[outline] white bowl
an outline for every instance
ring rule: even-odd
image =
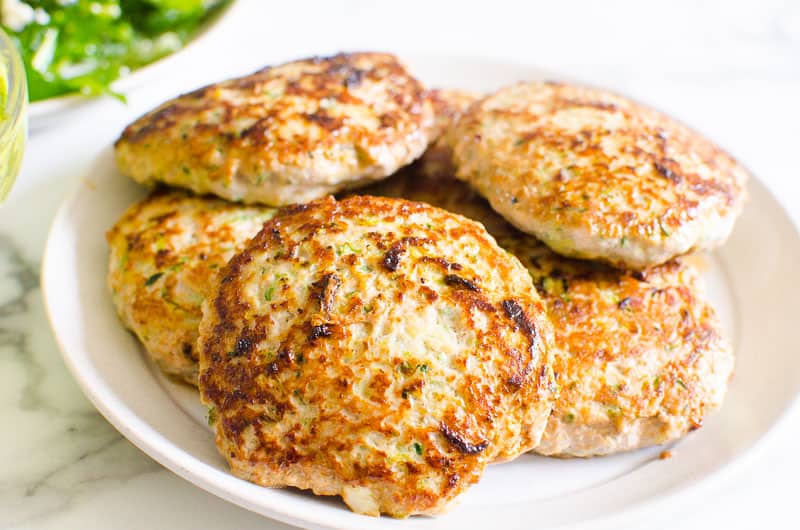
[[[111,86],[114,91],[124,94],[151,81],[156,80],[175,71],[176,64],[186,52],[194,47],[199,41],[213,38],[220,30],[223,20],[229,18],[240,6],[241,2],[233,0],[210,19],[203,24],[192,38],[181,49],[154,62],[135,70],[129,75],[115,81]],[[73,93],[46,99],[29,104],[28,113],[30,130],[34,132],[52,125],[69,113],[80,108],[98,97]]]

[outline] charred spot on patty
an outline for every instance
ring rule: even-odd
[[[383,260],[383,264],[386,269],[392,272],[396,271],[400,264],[400,260],[408,245],[421,246],[432,242],[429,239],[416,237],[404,237],[392,245],[390,249],[386,253]]]
[[[313,326],[309,335],[309,340],[313,341],[319,338],[326,338],[332,336],[332,331],[327,323],[319,325]]]
[[[532,348],[537,338],[538,334],[534,324],[517,301],[512,299],[506,299],[501,304],[503,309],[507,316],[512,319],[517,326],[530,338]]]
[[[321,310],[326,313],[332,312],[333,304],[335,296],[341,284],[339,276],[335,273],[327,273],[319,280],[312,284],[313,290],[313,296],[319,301]]]
[[[681,175],[672,170],[669,166],[669,161],[664,161],[660,163],[655,161],[654,165],[655,169],[665,178],[675,184],[681,183],[682,179]]]
[[[489,444],[489,440],[484,440],[476,444],[474,444],[464,439],[462,435],[455,430],[450,428],[445,422],[440,422],[439,431],[451,445],[452,445],[460,452],[464,454],[471,455],[479,454],[487,448]]]
[[[445,284],[452,287],[464,289],[475,292],[480,292],[480,288],[478,286],[473,280],[466,279],[454,274],[449,274],[444,277]]]
[[[185,342],[184,342],[182,346],[182,352],[184,356],[185,357],[189,360],[193,361],[197,361],[196,360],[193,354],[193,347],[191,343]]]
[[[397,270],[399,266],[400,262],[400,258],[403,252],[404,252],[404,248],[397,246],[393,246],[390,250],[386,252],[383,261],[383,266],[388,270],[393,272]]]

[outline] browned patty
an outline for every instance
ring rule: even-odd
[[[193,385],[197,383],[197,352],[195,348],[202,304],[214,285],[214,278],[219,269],[254,236],[274,213],[274,209],[239,205],[212,198],[194,196],[184,191],[160,190],[130,207],[107,233],[110,254],[107,280],[115,306],[122,322],[139,338],[153,361],[166,373],[180,378]]]
[[[474,104],[455,125],[452,133],[457,177],[465,180],[487,199],[493,208],[521,230],[535,236],[562,255],[604,261],[617,267],[640,269],[662,263],[687,252],[714,248],[726,240],[744,203],[747,172],[724,151],[699,134],[661,114],[625,98],[601,90],[565,84],[536,82],[508,86]]]
[[[394,55],[379,53],[351,53],[304,59],[264,69],[246,76],[214,84],[168,101],[129,125],[115,144],[117,162],[122,172],[140,183],[152,184],[161,182],[203,193],[212,193],[226,199],[277,206],[316,199],[330,193],[386,177],[421,155],[428,143],[434,114],[426,90]]]
[[[217,445],[236,475],[265,486],[295,486],[323,495],[340,495],[354,512],[398,516],[438,513],[479,478],[488,462],[510,459],[538,444],[551,408],[550,327],[528,274],[518,261],[499,248],[480,225],[444,210],[404,200],[359,196],[336,202],[331,198],[291,207],[277,215],[223,271],[216,299],[206,304],[200,334],[202,398],[214,411]]]

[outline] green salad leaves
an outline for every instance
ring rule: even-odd
[[[0,0],[0,24],[20,50],[26,70],[30,100],[37,101],[65,94],[78,92],[89,95],[110,94],[123,98],[110,89],[111,83],[132,70],[152,62],[181,48],[202,25],[205,21],[231,0]]]

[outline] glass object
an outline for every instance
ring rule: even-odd
[[[27,132],[27,93],[25,72],[16,48],[9,38],[0,29],[0,201],[4,200],[16,178],[21,166]]]

